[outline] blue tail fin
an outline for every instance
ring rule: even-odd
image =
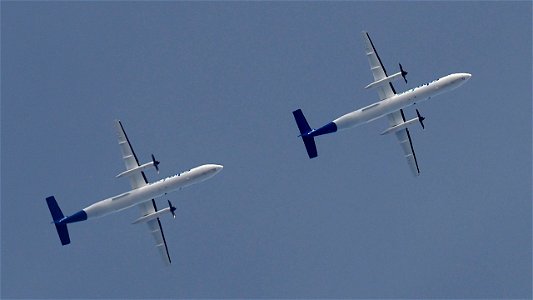
[[[293,110],[293,114],[300,132],[302,136],[308,133],[312,130],[307,121],[301,109],[299,109],[294,111]]]
[[[308,155],[310,159],[317,157],[317,150],[315,142],[314,137],[302,137],[303,141],[307,151]]]
[[[70,239],[66,223],[61,223],[60,221],[65,218],[62,212],[56,201],[54,196],[46,197],[47,204],[51,214],[59,237],[61,241],[62,245],[66,245],[70,243]]]
[[[312,130],[307,121],[301,109],[293,111],[293,114],[300,132],[302,138],[308,154],[309,158],[317,157],[317,150],[315,142],[313,136],[307,136]]]
[[[56,201],[54,196],[51,196],[46,198],[47,203],[53,219],[55,224],[57,222],[64,218],[64,216],[61,210]]]

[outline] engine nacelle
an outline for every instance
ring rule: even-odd
[[[381,135],[389,134],[390,133],[399,131],[408,127],[412,125],[417,122],[420,122],[420,118],[418,117],[416,117],[412,119],[399,124],[389,128],[382,132]]]
[[[404,80],[406,84],[407,83],[406,74],[407,76],[408,72],[404,70],[402,65],[400,64],[399,63],[400,72],[394,74],[374,82],[366,86],[365,89],[382,86],[400,78],[401,76]]]
[[[135,221],[131,223],[134,224],[144,223],[160,217],[164,214],[168,212],[170,212],[173,216],[173,218],[176,218],[175,211],[176,209],[168,199],[168,201],[169,207],[165,208],[149,214],[141,217],[135,220]]]
[[[131,169],[123,172],[117,175],[116,178],[124,177],[125,176],[129,176],[142,171],[150,167],[154,166],[154,163],[152,162],[148,162],[150,163],[147,163],[137,167]]]
[[[158,164],[159,166],[160,162],[156,160],[153,154],[151,155],[152,161],[136,167],[123,172],[117,175],[116,178],[124,177],[125,176],[129,176],[142,171],[148,168],[153,166],[159,174],[159,169]]]
[[[402,77],[402,73],[400,72],[399,72],[392,75],[379,80],[372,83],[366,86],[365,89],[373,88],[385,85],[391,82],[399,79]]]
[[[168,207],[153,213],[147,215],[139,218],[135,220],[135,221],[131,223],[134,224],[144,223],[157,218],[168,212],[169,212],[172,210]]]

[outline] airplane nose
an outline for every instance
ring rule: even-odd
[[[221,165],[215,165],[215,168],[217,172],[221,171],[223,168],[223,166]]]
[[[454,75],[456,76],[455,77],[453,81],[455,88],[464,84],[470,79],[472,75],[469,73],[458,73]]]

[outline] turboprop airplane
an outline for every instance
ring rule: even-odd
[[[419,122],[424,130],[424,119],[416,109],[417,117],[406,121],[403,109],[407,107],[429,99],[445,92],[453,90],[462,85],[472,76],[468,73],[454,73],[399,94],[394,89],[392,82],[403,78],[407,84],[407,73],[400,64],[400,71],[392,75],[388,75],[368,33],[363,31],[362,34],[365,46],[365,51],[375,80],[364,88],[376,88],[380,101],[344,115],[317,129],[311,129],[301,109],[292,111],[309,157],[314,159],[318,154],[314,138],[321,135],[332,133],[370,122],[385,116],[389,118],[389,128],[383,131],[381,135],[395,133],[414,176],[419,176],[420,171],[408,127]]]
[[[159,250],[165,264],[169,265],[171,261],[161,223],[159,218],[168,211],[175,218],[175,208],[168,200],[169,208],[158,210],[154,199],[183,188],[209,179],[222,170],[223,166],[215,164],[205,164],[176,175],[168,177],[149,184],[143,170],[153,166],[159,173],[159,163],[152,154],[152,161],[141,165],[135,153],[120,121],[116,120],[115,125],[119,143],[126,170],[115,177],[129,177],[132,190],[97,202],[65,218],[53,195],[45,199],[46,200],[62,245],[70,244],[70,239],[67,224],[83,221],[107,215],[135,206],[140,207],[141,217],[135,220],[132,224],[146,223],[150,232],[154,238],[156,246]]]

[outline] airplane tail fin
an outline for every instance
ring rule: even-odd
[[[59,222],[65,218],[54,196],[46,197],[47,204],[53,219],[53,222],[55,226],[62,245],[66,245],[70,243],[70,239],[68,231],[67,224]]]
[[[301,136],[307,151],[309,158],[317,157],[317,150],[313,135],[312,137],[305,134],[307,134],[312,131],[312,130],[307,121],[301,109],[293,111],[293,114],[300,132],[300,136]]]

